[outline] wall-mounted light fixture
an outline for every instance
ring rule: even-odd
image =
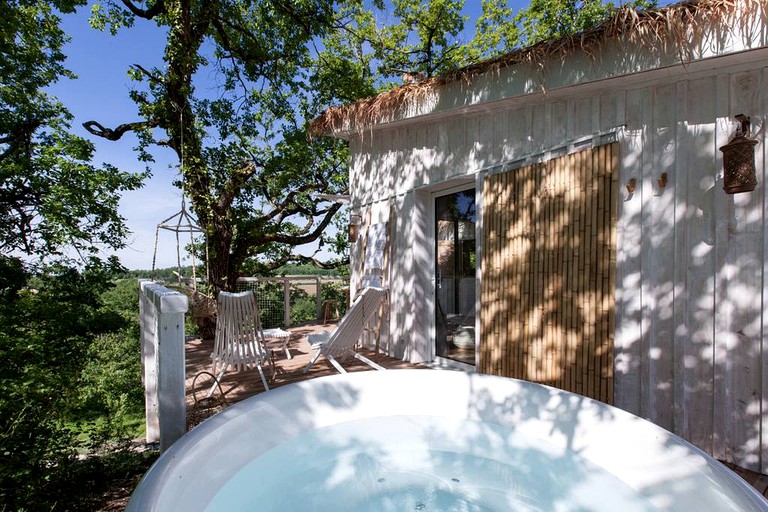
[[[754,148],[757,144],[757,140],[750,138],[751,133],[750,118],[742,114],[734,116],[740,123],[733,138],[725,145],[719,148],[723,154],[723,188],[726,193],[732,194],[751,191],[755,189],[757,184],[755,164]]]
[[[359,234],[359,227],[362,222],[362,215],[351,214],[348,226],[348,240],[351,244],[357,241]]]

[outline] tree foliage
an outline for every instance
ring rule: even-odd
[[[615,8],[614,3],[604,3],[600,0],[532,0],[527,8],[520,11],[514,18],[521,28],[522,42],[526,47],[545,40],[570,35],[595,26],[605,19]]]
[[[390,2],[378,1],[363,4],[352,2],[339,11],[339,28],[328,33],[323,40],[323,49],[319,61],[323,69],[319,72],[324,76],[342,76],[345,83],[336,99],[347,103],[363,97],[370,96],[383,89],[409,82],[422,80],[456,68],[468,63],[461,35],[468,17],[462,13],[463,0],[434,0],[427,2],[412,0],[394,0]],[[353,93],[344,95],[344,90]]]
[[[494,57],[512,51],[521,47],[532,46],[540,42],[576,34],[596,27],[614,13],[617,8],[616,3],[599,0],[531,0],[528,6],[516,11],[509,4],[509,0],[482,0],[482,13],[476,22],[475,36],[465,49],[468,61]],[[648,8],[656,5],[656,0],[633,0],[629,5],[637,9]]]
[[[118,248],[123,242],[127,230],[116,210],[120,192],[137,188],[143,176],[121,172],[110,165],[100,169],[89,164],[93,153],[93,144],[68,132],[71,115],[62,104],[45,92],[46,87],[62,77],[73,77],[63,66],[64,56],[60,50],[67,38],[58,25],[57,8],[64,12],[70,12],[85,1],[63,0],[48,2],[32,0],[18,0],[3,3],[0,12],[3,20],[0,47],[0,253],[21,252],[28,255],[43,256],[60,255],[63,247],[94,253],[98,243]]]
[[[379,62],[379,72],[382,76],[395,75],[403,75],[406,81],[431,77],[447,70],[454,69],[463,64],[462,43],[459,37],[464,28],[467,16],[461,14],[464,0],[433,0],[429,2],[422,2],[411,0],[393,0],[391,13],[392,17],[389,22],[375,28],[372,35],[372,43],[376,58]]]
[[[346,192],[346,145],[329,139],[308,139],[305,123],[338,97],[334,90],[313,88],[321,82],[331,88],[342,83],[317,77],[312,44],[324,35],[334,20],[333,2],[321,0],[243,2],[230,0],[171,0],[139,2],[104,1],[95,12],[95,26],[117,28],[139,22],[159,24],[167,30],[163,68],[146,69],[138,64],[132,69],[137,88],[130,94],[139,107],[140,118],[108,129],[95,120],[85,124],[92,133],[115,141],[130,131],[140,134],[143,158],[149,159],[155,146],[168,146],[176,152],[181,166],[181,183],[208,238],[210,276],[215,289],[232,289],[245,260],[254,260],[264,269],[275,267],[292,258],[291,247],[319,241],[341,206],[318,201],[314,194]]]
[[[0,286],[4,300],[0,301],[0,363],[4,371],[0,374],[0,447],[0,501],[11,510],[49,508],[60,499],[68,472],[74,463],[78,443],[73,423],[79,415],[75,414],[81,403],[82,371],[94,339],[124,324],[115,314],[102,308],[100,294],[110,286],[111,268],[94,261],[82,271],[69,267],[58,265],[37,271],[34,275],[24,273],[16,261],[3,256]]]
[[[0,367],[0,448],[0,508],[4,510],[52,509],[62,502],[78,442],[72,427],[79,398],[83,366],[95,338],[119,327],[123,321],[102,308],[100,294],[110,286],[110,275],[120,267],[116,259],[102,261],[96,258],[99,249],[121,247],[127,228],[115,209],[121,192],[139,187],[142,176],[126,173],[109,166],[100,169],[92,165],[93,144],[68,132],[71,115],[59,101],[44,90],[61,77],[73,77],[65,67],[62,47],[68,38],[59,27],[61,13],[69,13],[86,0],[11,0],[0,3],[0,152]]]

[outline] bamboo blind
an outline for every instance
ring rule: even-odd
[[[484,186],[484,243],[481,320],[483,341],[480,345],[480,372],[541,382],[612,404],[613,392],[614,292],[615,288],[618,144],[613,143],[488,177]]]

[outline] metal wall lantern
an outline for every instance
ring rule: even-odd
[[[726,193],[731,194],[753,191],[757,184],[754,149],[757,144],[757,140],[750,138],[750,118],[742,114],[735,116],[740,124],[733,139],[719,149],[723,152],[723,167],[724,171],[723,188]]]

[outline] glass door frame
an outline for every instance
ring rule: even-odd
[[[480,259],[479,246],[482,242],[476,238],[480,235],[479,225],[481,212],[480,202],[482,195],[474,176],[469,180],[462,180],[440,189],[433,189],[429,195],[429,222],[430,280],[430,291],[432,299],[430,306],[430,349],[431,361],[434,366],[463,370],[469,372],[475,372],[479,363],[479,338],[478,334],[479,318],[479,297]],[[437,238],[436,227],[437,223],[435,203],[437,198],[473,189],[475,190],[476,217],[475,224],[476,243],[475,294],[475,361],[474,365],[437,355],[437,329],[436,320],[438,295],[437,288]]]

